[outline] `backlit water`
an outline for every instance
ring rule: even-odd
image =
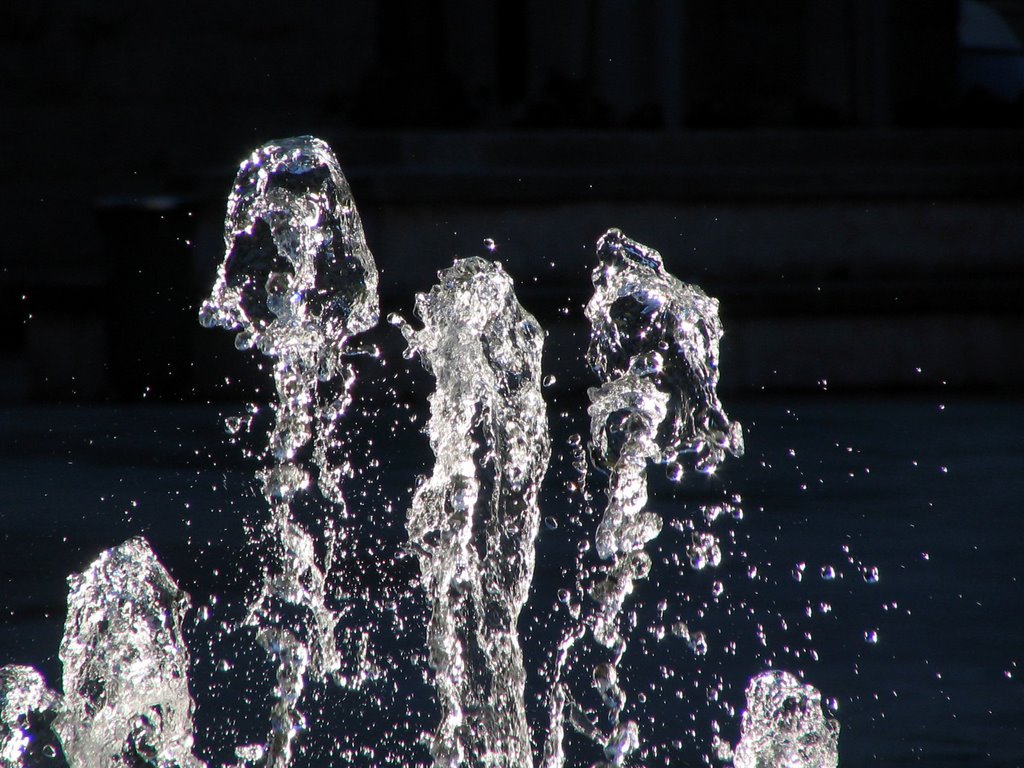
[[[718,479],[743,496],[744,518],[734,529],[747,560],[726,555],[717,572],[733,595],[751,600],[763,616],[784,616],[791,631],[765,623],[771,653],[755,649],[746,620],[711,629],[708,654],[698,659],[668,640],[645,639],[650,651],[629,678],[655,684],[644,711],[656,724],[646,731],[664,738],[678,731],[683,746],[672,753],[673,765],[699,764],[708,746],[685,735],[692,728],[708,739],[714,717],[734,743],[739,723],[712,712],[706,702],[676,699],[659,676],[659,665],[675,666],[683,688],[714,673],[728,682],[723,696],[739,708],[746,679],[760,668],[755,657],[776,654],[779,667],[803,670],[807,680],[839,703],[841,766],[918,762],[930,766],[1018,766],[1024,753],[1024,693],[1021,682],[1020,578],[1017,553],[1024,529],[1019,500],[1024,492],[1024,407],[1019,402],[953,398],[848,398],[824,393],[811,398],[731,399],[729,412],[747,427],[747,457],[724,467]],[[60,679],[56,654],[63,629],[67,573],[84,569],[98,552],[135,534],[146,535],[170,572],[198,605],[240,603],[252,570],[241,522],[262,512],[252,479],[255,462],[240,457],[220,421],[243,406],[223,406],[29,407],[0,413],[0,508],[3,558],[0,567],[0,659],[37,666],[50,681]],[[437,716],[428,685],[410,669],[404,682],[408,698],[343,714],[347,734],[310,732],[311,746],[343,737],[352,745],[400,740],[433,729]],[[197,737],[212,760],[235,744],[227,727],[262,703],[225,697],[213,657],[199,645],[194,654]],[[540,607],[521,621],[528,671],[550,649],[545,610],[556,601],[564,531],[541,528],[532,598]],[[425,439],[411,427],[377,444],[397,458],[377,471],[384,493],[400,511],[410,498],[407,477],[429,460]],[[636,600],[656,615],[655,594],[710,591],[715,573],[656,568]],[[717,495],[711,481],[699,477],[681,487],[655,483],[652,508],[667,514]],[[843,545],[859,560],[879,567],[879,582],[868,586],[846,562]],[[781,648],[799,649],[803,631],[811,631],[818,660],[792,661]],[[373,536],[396,546],[403,539],[398,513],[393,526],[378,525]],[[325,719],[354,703],[323,688]],[[398,574],[363,576],[371,589],[387,579],[413,579],[415,567]],[[422,629],[409,628],[412,637],[395,637],[395,647],[422,648]],[[681,550],[685,542],[668,526],[658,547]],[[736,657],[721,653],[722,637],[744,639]],[[188,632],[196,640],[213,631],[209,624],[192,618]],[[823,581],[819,568],[831,564],[845,576]],[[419,722],[395,723],[381,718],[398,711]],[[546,498],[560,499],[557,480],[548,478]],[[748,565],[755,565],[765,581],[743,578]],[[354,495],[355,510],[380,503]],[[530,716],[543,723],[543,706],[536,701]],[[556,439],[570,430],[553,418]],[[798,563],[806,564],[801,582],[791,576]],[[251,735],[258,739],[265,723],[257,717]],[[864,642],[869,630],[879,631],[877,645]],[[817,613],[821,601],[832,605],[829,614]],[[579,396],[560,392],[561,404]]]

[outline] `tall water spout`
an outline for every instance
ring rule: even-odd
[[[200,311],[201,323],[237,331],[236,346],[243,349],[254,347],[272,360],[276,392],[275,419],[267,448],[269,466],[262,472],[263,492],[272,512],[264,535],[277,556],[265,569],[261,591],[250,605],[248,623],[256,628],[258,641],[277,659],[278,667],[271,733],[266,747],[249,750],[272,768],[288,765],[295,736],[304,724],[298,707],[307,673],[316,679],[332,675],[340,681],[341,662],[336,640],[337,613],[327,605],[327,587],[333,547],[331,518],[324,523],[328,535],[322,543],[292,516],[291,499],[311,485],[311,472],[322,495],[334,505],[333,516],[344,517],[345,507],[340,482],[346,470],[346,461],[335,456],[334,429],[348,405],[352,374],[344,359],[352,336],[373,327],[378,319],[377,273],[347,181],[326,142],[306,136],[267,143],[241,164],[228,204],[225,225],[225,257],[212,292]],[[312,441],[312,467],[306,466],[302,455]],[[361,679],[355,672],[342,678],[349,683]],[[327,551],[318,559],[318,545]],[[298,620],[281,619],[298,613]],[[329,385],[338,378],[340,387]]]
[[[609,726],[604,733],[582,717],[558,671],[549,706],[551,721],[546,766],[557,768],[564,760],[560,742],[565,706],[575,727],[603,747],[607,761],[621,766],[640,743],[637,724],[620,719],[627,700],[617,670],[628,643],[619,626],[621,611],[637,580],[647,577],[652,561],[643,547],[661,531],[662,520],[648,509],[647,464],[667,464],[671,479],[679,481],[687,464],[709,474],[730,454],[743,454],[742,428],[726,416],[717,395],[719,342],[722,334],[717,302],[697,287],[685,284],[666,271],[660,254],[612,228],[597,243],[598,266],[593,271],[594,294],[585,310],[592,329],[587,359],[601,383],[589,390],[591,423],[590,454],[597,465],[608,472],[607,501],[595,537],[597,556],[612,563],[588,591],[596,606],[589,620],[594,640],[610,652],[610,657],[594,669],[593,683],[608,712]],[[564,667],[572,645],[583,639],[583,633],[576,630],[565,637],[558,667]]]
[[[410,542],[419,555],[422,578],[431,609],[427,643],[443,714],[431,748],[436,766],[525,768],[534,764],[524,702],[525,673],[516,625],[533,577],[535,540],[539,524],[538,493],[550,456],[547,417],[541,391],[542,329],[517,301],[510,276],[497,264],[478,258],[460,260],[439,274],[439,283],[427,294],[418,294],[415,309],[424,326],[418,331],[401,322],[410,349],[435,378],[428,432],[435,459],[432,475],[417,489],[407,523]]]
[[[631,590],[645,543],[659,534],[662,520],[647,510],[647,464],[651,462],[668,465],[671,477],[678,481],[687,462],[702,472],[713,473],[728,453],[740,457],[743,452],[742,427],[727,417],[717,396],[719,344],[723,331],[718,314],[718,302],[697,287],[683,283],[666,271],[660,254],[612,228],[598,241],[598,265],[593,272],[594,294],[585,311],[592,327],[588,361],[603,383],[589,390],[592,456],[609,472],[607,504],[596,534],[596,548],[600,558],[621,560],[600,596],[605,608],[594,634],[601,643],[611,648],[622,642],[615,623],[625,597]]]

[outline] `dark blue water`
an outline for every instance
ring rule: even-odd
[[[741,706],[745,681],[768,663],[799,672],[839,706],[841,765],[1024,766],[1024,601],[1019,552],[1024,534],[1024,403],[1010,400],[849,398],[822,396],[726,402],[727,407],[747,428],[747,456],[726,463],[715,478],[691,478],[677,488],[655,477],[652,507],[668,520],[692,517],[700,506],[739,495],[742,519],[715,522],[726,555],[719,569],[697,572],[672,560],[683,555],[688,537],[668,525],[652,548],[655,567],[634,598],[638,625],[626,671],[632,707],[642,731],[667,747],[641,761],[646,765],[698,765],[704,748],[690,746],[691,738],[708,739],[716,719],[725,739],[735,742],[739,715],[730,719],[719,705]],[[196,605],[240,603],[258,553],[247,544],[243,526],[258,524],[264,509],[251,475],[258,465],[225,437],[220,417],[242,411],[234,406],[140,406],[132,407],[26,407],[0,412],[0,663],[31,663],[56,682],[68,573],[83,569],[100,551],[133,535],[144,534]],[[347,523],[385,556],[397,550],[413,477],[429,468],[429,455],[415,419],[392,431],[381,427],[393,417],[371,412],[349,439],[358,455],[381,461],[346,485],[354,518]],[[367,743],[399,745],[432,728],[434,716],[415,652],[423,631],[409,623],[383,654],[406,659],[388,685],[369,691],[372,707],[351,694],[313,687],[318,703],[312,725],[362,733],[343,739],[355,764],[366,764]],[[244,635],[218,640],[213,622],[192,622],[200,736],[206,758],[223,758],[233,739],[260,739],[268,672],[253,661],[248,677],[218,684],[215,664],[221,657],[246,654]],[[560,464],[553,466],[545,511],[563,522],[540,536],[537,578],[523,627],[531,674],[541,665],[559,620],[554,597],[578,533]],[[371,597],[415,578],[408,560],[382,569],[380,555],[341,573],[351,587]],[[709,652],[703,657],[645,630],[656,619],[658,597],[668,597],[669,612],[708,632]],[[557,439],[580,427],[578,403],[563,392],[551,409]],[[309,765],[344,764],[324,757],[322,745],[300,757]],[[707,684],[721,679],[720,702],[707,702]],[[861,569],[878,567],[879,582],[866,583]],[[725,592],[715,599],[712,582],[721,581]],[[820,574],[830,565],[837,574],[831,581]],[[878,631],[877,644],[864,640],[868,631]],[[755,638],[760,623],[768,646]],[[792,574],[803,563],[800,582]]]

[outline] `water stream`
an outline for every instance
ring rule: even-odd
[[[600,747],[612,765],[623,765],[640,742],[638,723],[621,719],[627,698],[618,667],[628,647],[629,632],[621,630],[622,611],[638,581],[646,578],[653,564],[644,546],[659,534],[663,521],[648,509],[647,471],[650,464],[666,465],[672,481],[682,481],[685,467],[712,474],[727,454],[743,455],[742,427],[728,418],[717,397],[719,341],[723,333],[716,300],[667,273],[660,254],[612,228],[597,243],[598,266],[593,271],[594,295],[585,309],[592,328],[587,360],[601,384],[590,389],[590,456],[607,477],[606,500],[594,538],[598,558],[611,563],[586,588],[593,609],[585,620],[589,633],[571,628],[559,651],[559,666],[564,667],[575,644],[588,635],[608,652],[608,658],[594,668],[593,682],[607,710],[607,729],[597,728],[577,714],[570,721]],[[582,710],[564,683],[559,668],[549,710],[551,719],[545,765],[556,768],[565,762],[560,733],[567,703],[575,714]],[[694,546],[709,554],[718,545],[711,534],[694,534]]]
[[[490,258],[457,259],[415,303],[419,327],[395,314],[390,319],[433,380],[427,436],[435,460],[429,476],[420,477],[406,515],[407,549],[419,564],[419,592],[426,603],[424,673],[436,692],[437,720],[420,724],[431,762],[440,767],[558,768],[583,758],[595,765],[631,765],[645,737],[635,719],[625,716],[627,699],[643,681],[628,678],[621,663],[636,629],[625,613],[653,567],[649,546],[662,529],[662,518],[648,507],[648,469],[660,464],[675,484],[695,473],[712,474],[728,456],[743,456],[742,430],[718,400],[720,322],[717,300],[671,276],[657,252],[612,228],[599,240],[589,305],[590,436],[556,448],[577,466],[584,495],[599,507],[592,535],[594,562],[578,560],[566,631],[548,639],[551,669],[546,688],[526,666],[520,635],[521,613],[534,596],[535,547],[543,515],[541,490],[553,451],[542,371],[545,331],[517,299],[513,278]],[[364,558],[346,534],[353,522],[344,497],[355,483],[339,430],[358,388],[351,356],[378,353],[356,339],[378,324],[377,273],[348,184],[329,146],[309,136],[264,144],[242,163],[229,198],[225,227],[225,258],[201,313],[202,325],[232,330],[238,350],[255,350],[270,370],[276,397],[258,478],[266,514],[252,538],[261,555],[261,577],[248,596],[245,618],[223,630],[248,637],[273,660],[273,689],[249,694],[266,705],[266,739],[236,746],[236,766],[286,768],[312,724],[305,715],[310,682],[358,695],[381,671],[370,662],[368,632],[348,606],[357,599],[332,572],[339,560]],[[191,603],[143,539],[135,538],[102,553],[86,571],[70,578],[59,693],[29,666],[0,667],[0,766],[199,768],[189,677],[191,660],[181,625]],[[714,745],[718,759],[739,768],[836,766],[839,724],[823,709],[819,692],[789,673],[771,670],[750,680],[739,743]],[[715,534],[691,527],[687,553],[695,570],[717,564],[722,555]],[[578,759],[567,754],[567,731],[581,735],[594,754]],[[704,638],[679,621],[671,629],[699,653]],[[227,421],[228,431],[245,435],[258,406]],[[530,722],[529,696],[544,696],[547,723]],[[594,658],[586,692],[570,671]],[[362,765],[358,758],[319,754],[317,764]],[[720,505],[704,510],[710,522],[726,508]],[[588,703],[596,693],[602,714]]]
[[[540,522],[538,495],[550,454],[546,409],[541,393],[542,329],[517,301],[510,276],[498,265],[480,258],[462,259],[439,274],[439,283],[427,294],[417,295],[416,313],[425,325],[420,331],[397,319],[410,348],[436,380],[427,430],[436,460],[432,475],[417,489],[407,523],[410,546],[416,550],[431,611],[428,631],[429,659],[442,708],[442,719],[430,748],[436,766],[499,766],[524,768],[533,764],[530,734],[525,711],[526,676],[518,636],[518,619],[529,592],[534,570],[534,545]]]

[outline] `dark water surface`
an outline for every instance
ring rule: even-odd
[[[647,765],[697,765],[706,743],[696,750],[689,742],[709,739],[716,719],[724,738],[735,743],[739,721],[705,698],[705,682],[722,679],[721,701],[740,708],[745,681],[768,663],[799,672],[838,706],[841,765],[1024,766],[1024,622],[1020,548],[1024,537],[1024,403],[1014,400],[845,398],[823,394],[813,398],[742,400],[725,405],[747,428],[747,456],[725,463],[716,478],[690,477],[677,489],[652,473],[652,507],[667,520],[690,518],[701,503],[739,495],[743,519],[717,527],[725,557],[720,568],[697,572],[673,565],[671,555],[683,553],[689,536],[667,525],[651,549],[656,566],[635,595],[638,624],[626,687],[648,698],[630,701],[642,730],[669,744],[674,732],[683,745],[637,762]],[[198,606],[240,595],[251,570],[242,524],[259,520],[264,509],[251,477],[257,465],[227,440],[220,418],[243,410],[232,406],[33,407],[0,411],[0,662],[38,666],[52,683],[60,678],[57,652],[63,628],[67,573],[83,569],[101,550],[143,534]],[[355,516],[390,503],[390,510],[374,513],[383,550],[397,545],[414,475],[430,468],[426,442],[413,423],[365,448],[381,461],[371,477],[379,490],[361,497],[358,478],[345,485]],[[532,601],[521,626],[532,675],[555,640],[550,611],[577,533],[570,523],[542,532]],[[199,741],[211,759],[236,736],[211,734],[262,705],[259,686],[252,703],[204,704],[210,670],[197,670]],[[678,641],[649,633],[659,596],[669,597],[669,610],[708,632],[708,655],[697,658]],[[421,677],[406,682],[414,703],[400,704],[407,720],[396,741],[432,728],[434,716]],[[564,467],[555,463],[545,514],[567,518]],[[400,581],[414,578],[407,561],[392,568],[361,569],[361,578]],[[580,420],[556,417],[552,406],[556,454]],[[393,733],[394,723],[374,722],[370,713],[360,727]],[[420,643],[421,627],[395,643]],[[878,583],[863,579],[869,567],[878,567]],[[713,581],[721,581],[725,594],[712,600]],[[252,738],[260,738],[261,717],[253,717]],[[195,650],[198,668],[212,654]],[[754,637],[760,623],[767,646]]]

